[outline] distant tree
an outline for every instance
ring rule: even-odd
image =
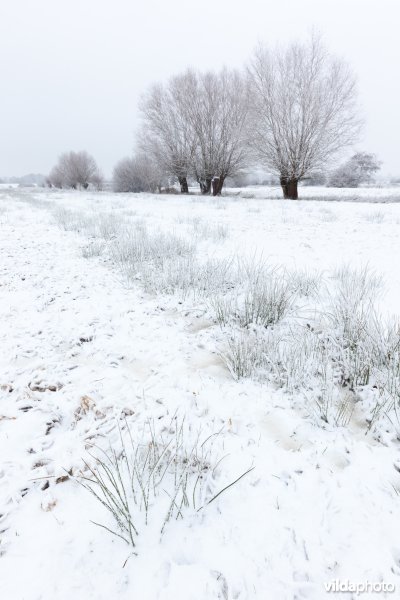
[[[49,186],[59,188],[67,187],[66,182],[66,173],[64,172],[63,165],[61,165],[59,160],[59,163],[52,168],[47,179]]]
[[[132,157],[127,157],[119,161],[115,167],[113,173],[113,188],[115,192],[150,192],[161,191],[162,186],[166,184],[166,179],[162,172],[159,170],[158,165],[153,163],[152,159],[142,153]]]
[[[316,172],[312,172],[307,176],[303,178],[303,185],[308,186],[322,186],[326,185],[327,181],[327,174],[323,171],[314,171]]]
[[[144,183],[142,178],[138,172],[136,162],[134,158],[127,157],[120,160],[115,167],[113,173],[113,190],[116,192],[139,192],[146,191]]]
[[[165,171],[160,163],[155,161],[153,157],[140,150],[135,156],[136,166],[138,172],[147,190],[151,192],[161,192],[163,187],[169,187],[169,180]]]
[[[328,161],[340,150],[354,142],[359,132],[360,122],[357,113],[355,80],[346,63],[330,56],[318,38],[314,36],[305,44],[293,43],[286,47],[273,50],[260,46],[254,53],[249,69],[249,80],[252,101],[252,125],[249,143],[256,157],[264,167],[279,175],[284,197],[294,199],[298,198],[298,182],[313,171],[323,169]]]
[[[355,154],[347,161],[335,170],[331,175],[329,181],[329,185],[332,187],[350,187],[354,188],[364,183],[370,183],[374,180],[374,176],[380,169],[381,163],[374,154],[363,152],[359,152]]]
[[[239,188],[247,187],[247,186],[256,184],[258,180],[252,180],[251,174],[243,171],[232,177],[227,178],[226,182],[225,182],[228,187]]]
[[[90,183],[91,183],[96,190],[97,191],[102,191],[104,188],[104,178],[101,172],[99,170],[98,172],[92,175]]]
[[[93,157],[85,151],[77,152],[71,151],[61,155],[57,163],[50,173],[48,177],[49,182],[55,187],[78,189],[87,189],[91,183],[97,188],[101,187],[103,178]]]

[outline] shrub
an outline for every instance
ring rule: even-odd
[[[48,181],[51,186],[60,188],[87,189],[91,183],[96,189],[101,190],[103,183],[103,178],[93,157],[85,151],[77,152],[70,151],[61,155],[58,160],[57,164],[53,168],[48,177]]]

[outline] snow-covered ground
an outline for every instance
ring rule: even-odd
[[[155,600],[255,599],[289,600],[357,597],[349,593],[327,593],[324,586],[333,580],[386,583],[398,590],[378,595],[394,599],[400,591],[400,486],[399,423],[388,409],[369,427],[368,398],[375,390],[360,391],[354,414],[344,425],[322,420],[300,387],[278,385],[261,371],[236,381],[223,358],[227,340],[236,326],[218,324],[209,298],[187,285],[169,295],[162,271],[146,271],[142,263],[128,267],[121,260],[120,230],[127,241],[158,234],[165,250],[170,236],[184,241],[177,260],[179,277],[199,264],[226,265],[239,261],[254,268],[264,263],[291,273],[309,274],[318,291],[300,296],[288,317],[313,327],[324,300],[336,291],[340,269],[365,268],[385,282],[376,303],[385,320],[399,312],[400,276],[399,265],[400,203],[296,201],[265,200],[259,188],[220,198],[15,190],[0,190],[0,598],[6,600],[98,600],[128,599]],[[135,549],[90,521],[114,528],[112,516],[79,483],[85,461],[94,466],[95,448],[121,450],[120,431],[146,443],[149,426],[158,440],[173,438],[173,420],[183,424],[184,445],[198,449],[214,433],[203,499],[213,497],[251,467],[251,471],[200,511],[189,504],[179,519],[170,518],[161,536],[168,489],[152,499],[147,526],[138,514],[138,535]],[[367,201],[400,193],[369,189],[361,192]],[[331,195],[331,190],[301,189],[308,196]],[[231,288],[242,284],[232,275]],[[373,598],[378,594],[366,592],[360,597]]]
[[[299,198],[305,200],[313,200],[318,199],[326,201],[333,201],[372,202],[376,203],[393,202],[400,202],[400,187],[395,185],[393,186],[372,187],[350,188],[329,188],[322,186],[308,186],[299,184]],[[228,191],[233,195],[238,195],[244,198],[250,198],[252,197],[261,199],[282,198],[282,191],[280,186],[249,186],[240,190],[232,188]]]

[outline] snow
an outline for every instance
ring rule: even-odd
[[[327,188],[323,186],[308,186],[299,184],[299,196],[303,201],[317,199],[325,201],[340,201],[363,202],[375,203],[396,202],[400,202],[400,189],[399,185],[376,187],[369,186],[357,188]],[[281,198],[282,192],[280,186],[249,186],[240,190],[233,188],[229,189],[230,194],[248,199],[252,197],[262,199]]]
[[[400,204],[385,202],[400,191],[381,189],[356,190],[365,202],[306,200],[293,202],[264,199],[269,190],[258,189],[214,198],[27,190],[0,190],[0,597],[5,600],[94,600],[139,598],[146,600],[203,600],[207,598],[296,600],[328,598],[323,584],[334,579],[394,583],[400,591],[400,521],[398,517],[400,478],[398,441],[394,433],[381,437],[355,423],[348,427],[320,426],[296,399],[258,378],[234,381],[218,353],[222,333],[198,298],[145,294],[139,280],[128,285],[119,267],[106,255],[85,258],[81,253],[91,242],[85,233],[60,229],[53,214],[62,207],[87,215],[103,213],[123,219],[144,222],[151,228],[193,237],[199,230],[198,253],[204,257],[255,256],[290,269],[319,270],[329,281],[335,268],[342,265],[366,265],[385,278],[385,292],[379,306],[387,316],[398,312],[400,277],[397,254],[400,229]],[[214,445],[220,456],[226,456],[217,472],[217,491],[252,466],[256,468],[200,512],[188,511],[183,520],[171,520],[160,539],[157,505],[150,525],[141,527],[136,557],[125,543],[90,522],[111,523],[102,506],[66,472],[79,474],[91,443],[103,448],[120,443],[118,429],[127,421],[134,436],[140,436],[150,418],[159,430],[177,414],[185,419],[190,444],[201,430],[202,439],[223,429]],[[311,197],[332,196],[332,190],[301,189]],[[339,201],[355,194],[336,190]]]

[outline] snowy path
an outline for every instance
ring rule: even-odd
[[[335,578],[395,582],[400,590],[400,501],[390,486],[398,486],[397,449],[376,444],[372,438],[351,434],[343,429],[329,432],[316,427],[287,405],[286,398],[254,382],[234,383],[210,342],[206,323],[198,313],[173,308],[161,298],[150,299],[138,289],[126,289],[115,271],[98,261],[84,259],[79,248],[83,243],[76,234],[59,231],[47,210],[5,198],[0,207],[8,209],[0,215],[0,597],[5,600],[96,600],[138,597],[149,600],[202,600],[208,598],[292,600],[325,598],[323,583]],[[115,421],[125,416],[137,427],[149,418],[170,418],[178,409],[190,423],[214,432],[225,426],[225,448],[232,461],[226,466],[232,477],[254,463],[256,467],[245,483],[237,486],[197,521],[173,524],[161,542],[145,535],[140,556],[127,562],[127,547],[88,522],[99,509],[85,491],[65,476],[65,470],[79,470],[87,442],[118,439]]]

